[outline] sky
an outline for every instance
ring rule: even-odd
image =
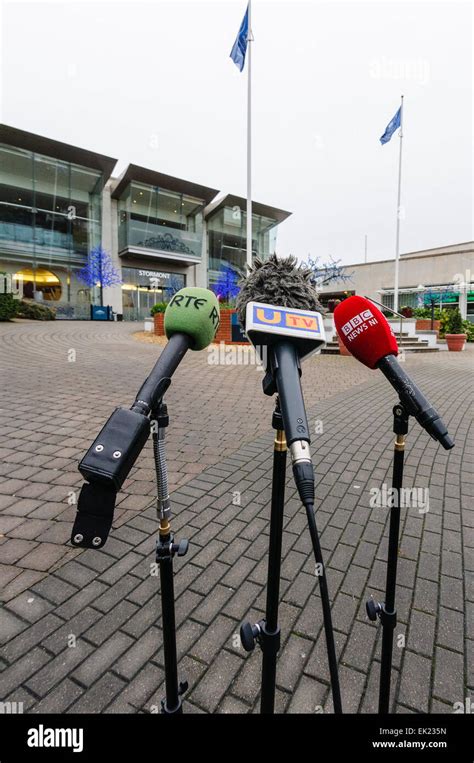
[[[292,212],[291,217],[278,228],[277,253],[354,263],[363,261],[366,235],[368,261],[395,257],[399,136],[382,147],[379,138],[404,97],[404,120],[400,249],[406,252],[473,240],[472,46],[472,6],[469,2],[387,1],[252,0],[253,199]],[[0,122],[117,158],[116,175],[130,162],[242,196],[246,195],[246,123],[247,73],[241,73],[228,57],[246,8],[246,0],[113,2],[28,2],[3,0],[1,7],[2,32]]]

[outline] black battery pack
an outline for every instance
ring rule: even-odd
[[[79,464],[79,470],[88,482],[102,485],[119,491],[123,484],[150,434],[150,422],[147,417],[135,411],[119,408],[112,414]]]

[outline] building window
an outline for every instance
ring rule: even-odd
[[[104,177],[101,172],[7,145],[0,144],[0,151],[0,270],[9,273],[16,284],[17,294],[55,303],[58,318],[88,318],[92,291],[86,290],[76,276],[77,271],[85,265],[89,251],[101,242],[101,197]]]
[[[168,302],[174,293],[185,286],[186,278],[184,274],[136,268],[122,267],[122,274],[123,281],[122,288],[123,312],[125,320],[142,320],[149,316],[151,307],[160,302]]]
[[[326,292],[321,292],[318,294],[318,298],[321,305],[326,308],[331,312],[333,312],[338,302],[340,302],[351,296],[355,294],[355,290],[346,290],[342,291]]]
[[[432,286],[428,285],[422,290],[399,291],[399,308],[408,307],[414,308],[425,307],[431,307],[432,301],[434,302],[434,307],[442,309],[459,306],[459,292],[454,291],[451,285],[436,285]],[[394,300],[393,293],[384,293],[381,300],[382,304],[389,308],[393,308]]]
[[[383,294],[382,296],[381,303],[386,307],[390,309],[393,309],[394,305],[394,295],[392,294]]]
[[[100,243],[102,173],[8,146],[0,146],[0,160],[2,167],[0,182],[0,238],[3,252],[11,259],[17,259],[37,264],[54,261],[71,265],[84,265],[89,249]]]
[[[135,247],[169,252],[197,258],[201,258],[204,201],[196,198],[164,189],[132,182],[126,189],[119,200],[119,247],[121,251],[129,247]]]
[[[39,268],[35,271],[31,269],[25,268],[13,275],[13,281],[15,290],[26,299],[35,299],[39,301],[60,301],[62,292],[61,280],[55,274],[45,269]]]
[[[411,292],[403,293],[403,292],[399,294],[399,304],[400,308],[406,307],[415,308],[419,306],[419,292]]]
[[[406,307],[415,308],[420,306],[419,299],[419,293],[415,292],[400,292],[398,301],[399,305],[399,309]],[[394,293],[388,294],[383,294],[381,299],[381,303],[388,308],[393,309],[394,305]]]
[[[208,234],[210,283],[214,282],[222,265],[226,264],[243,273],[245,272],[247,247],[246,240],[246,212],[237,207],[225,207],[209,217],[207,222]],[[276,241],[276,220],[259,215],[252,215],[252,255],[265,259],[275,251]]]

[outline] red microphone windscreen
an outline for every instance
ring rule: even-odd
[[[398,355],[398,348],[396,339],[392,329],[384,316],[376,306],[366,298],[359,296],[351,296],[339,304],[334,311],[334,319],[337,332],[342,342],[354,357],[373,370],[380,359],[388,355]]]

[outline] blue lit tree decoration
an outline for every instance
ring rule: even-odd
[[[219,299],[224,302],[231,302],[238,295],[240,288],[238,284],[241,277],[241,274],[234,268],[228,264],[226,263],[221,265],[217,281],[213,286],[213,290]]]
[[[423,292],[418,294],[418,301],[422,301],[423,306],[431,308],[431,330],[433,330],[434,325],[435,307],[437,301],[440,305],[452,294],[452,290],[448,290],[441,288],[437,290],[428,288],[423,290]]]
[[[167,289],[168,294],[170,299],[179,291],[183,288],[182,279],[175,274],[171,274],[168,284]]]
[[[440,302],[447,301],[448,297],[452,296],[454,290],[441,288],[439,289],[430,289],[428,288],[423,291],[421,295],[423,299],[423,305],[431,307],[433,302]]]
[[[312,280],[317,289],[332,283],[345,283],[353,280],[354,272],[350,273],[347,272],[345,266],[340,264],[341,260],[335,260],[330,256],[329,261],[325,263],[320,262],[320,257],[312,258],[308,256],[307,264],[313,273]]]
[[[123,283],[119,272],[115,267],[109,254],[99,245],[91,250],[88,256],[87,264],[77,273],[77,277],[90,288],[99,286],[100,290],[100,306],[103,307],[103,288]]]

